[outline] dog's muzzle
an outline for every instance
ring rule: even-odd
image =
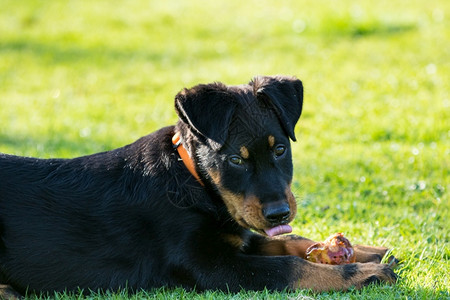
[[[272,227],[264,229],[264,231],[267,235],[271,237],[273,236],[292,232],[292,227],[286,223],[290,222],[289,221],[291,214],[290,208],[288,203],[284,201],[278,201],[274,202],[267,203],[263,205],[262,213],[267,222],[271,224]]]
[[[268,203],[264,205],[262,211],[263,215],[267,221],[271,224],[276,225],[285,224],[288,222],[291,212],[290,213],[290,208],[287,202],[283,201],[278,201],[274,202]]]

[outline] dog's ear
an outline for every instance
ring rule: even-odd
[[[196,131],[208,139],[216,143],[218,147],[222,147],[227,138],[230,122],[236,107],[237,103],[233,96],[228,92],[228,88],[223,84],[217,82],[212,84],[204,84],[198,85],[190,89],[185,89],[176,95],[175,100],[175,108],[178,115],[181,120],[189,125]]]
[[[250,85],[253,85],[255,96],[274,108],[281,123],[290,138],[294,141],[296,141],[294,130],[296,124],[301,115],[303,103],[303,86],[301,81],[295,77],[279,76],[258,76],[253,79]]]

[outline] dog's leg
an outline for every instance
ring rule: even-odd
[[[400,261],[392,255],[389,254],[389,249],[385,247],[368,246],[362,245],[354,245],[354,249],[357,262],[368,262],[381,263],[382,259],[388,254],[388,262],[391,267],[395,267]]]
[[[316,243],[315,241],[299,236],[294,235],[280,236],[272,238],[268,238],[254,235],[250,241],[256,244],[249,247],[249,249],[255,249],[257,254],[273,256],[282,255],[294,255],[302,258],[306,258],[306,250],[312,245]],[[375,263],[380,263],[388,251],[390,249],[382,247],[355,245],[354,248],[356,258],[356,262],[366,263],[370,262]],[[395,264],[399,261],[393,257],[388,261],[393,264]]]
[[[0,284],[0,299],[3,300],[14,300],[23,299],[22,295],[21,295],[17,292],[9,285]]]
[[[285,255],[292,255],[300,257],[306,259],[306,250],[312,245],[317,243],[311,240],[300,236],[294,235],[290,235],[278,236],[271,238],[266,237],[259,235],[253,235],[249,241],[249,245],[248,249],[255,254],[262,255],[274,256]]]
[[[370,284],[377,283],[395,283],[397,279],[397,276],[387,264],[367,263],[357,263],[333,266],[332,265],[311,263],[310,263],[304,267],[304,274],[298,282],[298,287],[320,292],[332,290],[346,290],[352,287],[359,289]]]
[[[269,290],[300,289],[310,289],[318,292],[334,290],[346,290],[352,287],[359,288],[372,283],[395,283],[396,275],[388,265],[371,263],[363,264],[359,263],[343,265],[330,265],[313,263],[294,256],[265,256],[238,254],[233,257],[209,257],[207,263],[204,256],[201,264],[196,263],[196,271],[191,274],[198,274],[195,280],[198,290],[213,289],[227,290],[234,292],[242,289],[255,290],[261,290],[265,288]]]

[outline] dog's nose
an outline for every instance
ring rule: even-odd
[[[290,209],[288,203],[287,203],[283,201],[276,201],[278,202],[270,203],[264,205],[263,210],[263,214],[267,221],[273,224],[280,224],[285,223],[288,219],[290,215]]]

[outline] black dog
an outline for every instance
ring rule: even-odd
[[[355,247],[357,263],[345,265],[316,264],[304,260],[306,249],[315,242],[298,236],[272,237],[292,230],[288,224],[296,215],[296,203],[290,188],[293,172],[289,138],[295,141],[294,127],[302,111],[303,89],[301,81],[294,77],[255,77],[248,85],[228,86],[218,83],[197,86],[182,91],[176,96],[175,107],[179,117],[178,125],[163,128],[123,148],[73,159],[37,159],[0,154],[0,271],[1,295],[7,297],[9,286],[20,292],[99,290],[126,288],[134,290],[166,286],[229,291],[270,289],[275,290],[306,288],[318,291],[347,289],[353,286],[360,287],[376,281],[394,282],[396,277],[388,266],[380,263],[386,248]]]

